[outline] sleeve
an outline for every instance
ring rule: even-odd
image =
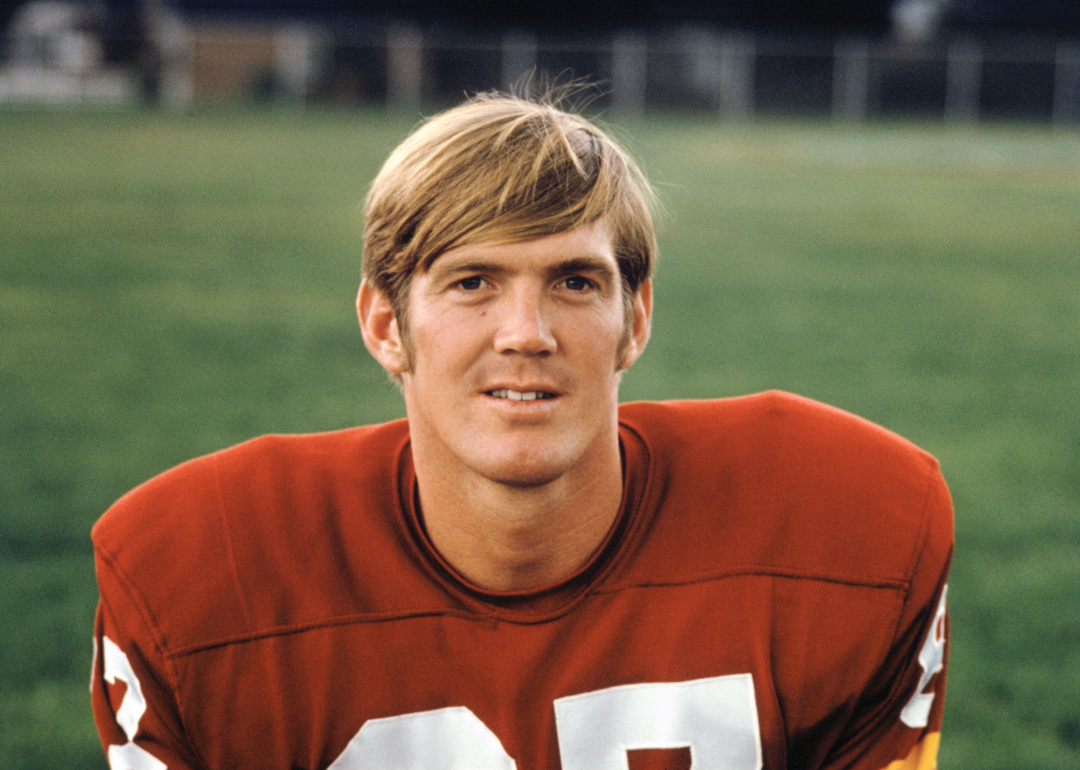
[[[953,520],[951,499],[940,474],[935,473],[928,497],[921,549],[915,558],[909,587],[893,640],[873,681],[867,685],[852,720],[821,766],[825,770],[934,770],[937,766],[948,656],[947,576],[953,550]]]
[[[91,681],[92,705],[96,724],[111,770],[203,770],[204,766],[197,758],[186,737],[179,711],[175,673],[155,634],[122,582],[98,553],[98,579],[100,596],[94,632],[95,650]]]

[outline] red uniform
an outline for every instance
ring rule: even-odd
[[[98,727],[113,769],[304,770],[507,768],[553,770],[690,766],[728,770],[767,768],[931,768],[935,763],[945,677],[945,581],[952,550],[951,503],[934,458],[885,430],[835,409],[789,395],[769,393],[722,401],[626,404],[619,409],[625,492],[616,524],[590,561],[570,579],[541,590],[499,595],[472,587],[455,574],[428,542],[418,513],[407,423],[403,421],[312,436],[266,437],[180,465],[122,498],[94,528],[100,594],[93,699]]]

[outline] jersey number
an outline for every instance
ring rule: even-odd
[[[760,770],[762,763],[759,726],[751,674],[742,674],[675,683],[625,685],[558,699],[554,703],[560,757],[564,770],[628,770],[627,750],[689,748],[694,770]],[[467,707],[453,707],[367,721],[328,770],[359,770],[375,766],[384,770],[516,770],[516,765],[493,732]]]
[[[166,770],[166,765],[133,742],[139,727],[139,723],[147,707],[139,682],[125,653],[107,637],[103,637],[104,677],[108,683],[113,684],[119,679],[128,687],[115,717],[116,721],[128,738],[128,743],[121,745],[112,745],[108,747],[108,759],[110,770]]]
[[[557,699],[554,703],[560,757],[564,770],[628,770],[627,750],[689,748],[694,770],[759,770],[762,766],[760,735],[752,675],[742,674],[671,683],[624,685]],[[516,765],[494,733],[467,707],[451,707],[367,721],[328,770],[360,770],[374,766],[383,770],[516,770]],[[128,686],[115,719],[128,738],[127,744],[108,746],[109,770],[167,770],[166,765],[133,742],[147,704],[127,655],[107,637],[103,637],[104,679],[111,684],[119,679]]]
[[[917,688],[901,714],[901,720],[908,726],[914,728],[926,727],[929,721],[929,716],[935,693],[924,691],[933,676],[942,670],[944,665],[946,598],[947,586],[944,586],[934,618],[918,657],[918,661],[922,669],[922,674]]]

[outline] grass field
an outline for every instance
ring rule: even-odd
[[[620,126],[658,186],[669,211],[663,230],[654,335],[649,349],[625,379],[625,399],[725,396],[771,388],[785,388],[855,411],[911,438],[940,457],[956,503],[958,546],[949,592],[954,637],[941,764],[945,770],[1074,770],[1080,766],[1080,133],[1013,127],[946,129],[928,126],[841,128],[816,123],[727,125],[673,118]],[[198,115],[7,111],[0,111],[0,675],[0,768],[104,769],[86,695],[95,594],[88,530],[98,515],[128,488],[179,461],[264,432],[317,431],[402,416],[400,399],[362,348],[352,309],[359,263],[359,201],[379,162],[414,121],[384,114],[227,112]]]

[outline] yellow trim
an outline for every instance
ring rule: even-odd
[[[940,732],[928,733],[923,740],[916,744],[905,759],[892,762],[882,770],[937,770],[937,758],[940,741]]]

